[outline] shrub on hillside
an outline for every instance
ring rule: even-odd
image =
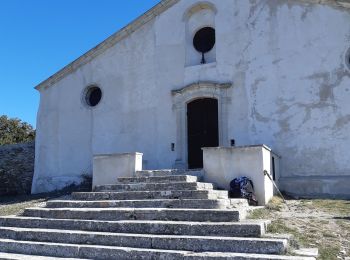
[[[28,142],[33,141],[35,138],[35,131],[31,125],[16,118],[9,118],[5,115],[1,115],[3,116],[0,116],[0,145],[12,144]]]

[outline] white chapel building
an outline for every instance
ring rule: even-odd
[[[135,152],[143,153],[143,169],[203,169],[202,147],[238,147],[265,144],[280,158],[277,180],[281,189],[294,195],[320,197],[350,197],[350,1],[328,0],[162,0],[159,4],[88,52],[40,84],[36,88],[40,93],[40,105],[37,118],[37,127],[35,172],[32,189],[33,193],[52,191],[82,180],[82,175],[92,173],[93,155]]]

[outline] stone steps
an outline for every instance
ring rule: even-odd
[[[0,239],[0,251],[10,253],[15,252],[19,254],[42,255],[54,257],[79,258],[82,259],[104,259],[108,260],[112,259],[125,260],[137,260],[141,259],[146,260],[164,259],[169,260],[197,260],[209,259],[242,260],[259,260],[314,260],[314,258],[306,257],[271,255],[236,253],[210,252],[200,252],[196,253],[191,251],[167,250],[134,248],[91,245],[43,242],[22,241],[7,239]]]
[[[23,216],[34,217],[64,219],[76,219],[99,220],[158,220],[181,221],[199,221],[222,222],[238,221],[245,218],[245,210],[219,209],[180,209],[158,208],[78,208],[29,208],[24,211]]]
[[[72,194],[72,198],[78,200],[130,200],[153,199],[214,199],[228,199],[228,191],[208,190],[160,190],[158,191],[139,191],[117,192],[80,192]]]
[[[90,259],[74,258],[62,258],[41,256],[27,255],[20,254],[4,253],[0,253],[0,260],[24,260],[22,259],[31,260],[78,260],[76,259],[83,260],[88,260]]]
[[[25,210],[22,216],[0,217],[0,249],[3,259],[32,259],[45,260],[66,258],[73,259],[150,259],[162,259],[166,260],[179,259],[199,260],[208,259],[237,259],[241,260],[250,259],[310,260],[315,258],[305,257],[285,256],[288,246],[288,237],[270,237],[265,233],[268,222],[264,220],[256,221],[244,220],[247,212],[251,210],[246,200],[228,198],[228,191],[214,190],[213,184],[197,182],[202,171],[163,170],[161,171],[145,171],[137,172],[135,177],[118,178],[115,184],[98,186],[95,192],[73,193],[71,197],[58,200],[48,201],[44,207],[30,208]]]
[[[200,171],[194,171],[182,170],[176,169],[178,170],[170,169],[168,170],[149,170],[137,171],[135,175],[137,176],[135,177],[166,177],[174,175],[184,175],[197,176],[201,175]]]
[[[287,240],[283,239],[253,238],[223,237],[197,236],[164,235],[144,234],[135,234],[117,233],[65,230],[43,229],[4,227],[0,227],[0,238],[5,239],[14,239],[24,241],[49,242],[56,243],[83,244],[109,246],[124,247],[145,248],[188,251],[203,252],[201,251],[212,252],[228,252],[245,253],[268,254],[282,254],[286,252],[287,248]]]
[[[217,200],[197,199],[174,199],[176,200],[168,199],[161,200],[102,200],[96,201],[74,200],[58,200],[50,201],[46,203],[46,207],[51,208],[114,208],[118,207],[125,208],[180,208],[215,209],[227,209],[232,208],[247,207],[248,205],[247,200],[233,199],[221,199]]]
[[[203,222],[169,221],[146,221],[142,220],[106,221],[91,220],[61,219],[33,218],[29,217],[0,217],[0,226],[5,227],[13,227],[55,229],[64,229],[102,232],[131,233],[170,235],[214,236],[251,237],[260,237],[265,234],[265,227],[268,222],[263,220],[259,221],[229,222]]]
[[[121,177],[117,178],[119,184],[120,183],[124,183],[128,184],[133,183],[160,183],[179,182],[190,182],[190,183],[198,181],[198,177],[194,176],[186,175],[172,175],[168,176],[164,176],[148,177]]]
[[[104,185],[96,186],[94,190],[95,192],[108,191],[148,191],[171,190],[212,190],[213,188],[213,184],[209,183],[191,182],[170,182],[168,183],[140,183],[124,184]]]

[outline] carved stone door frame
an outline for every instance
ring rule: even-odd
[[[219,146],[226,147],[224,146],[229,146],[228,133],[228,106],[231,100],[228,94],[228,90],[232,87],[232,83],[199,82],[197,82],[186,86],[180,89],[174,90],[172,91],[173,101],[173,109],[176,114],[176,155],[176,159],[174,167],[178,169],[187,169],[188,167],[187,122],[187,104],[196,99],[205,98],[213,98],[218,100]]]

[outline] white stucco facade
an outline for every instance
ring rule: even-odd
[[[311,0],[205,0],[171,0],[160,2],[159,13],[142,17],[130,26],[37,87],[40,92],[40,104],[37,121],[36,159],[32,193],[48,191],[61,188],[73,182],[79,182],[82,174],[92,174],[92,155],[137,152],[143,153],[143,169],[156,169],[186,167],[186,103],[197,98],[208,97],[219,99],[219,146],[229,146],[232,138],[238,146],[265,144],[281,156],[279,184],[283,190],[299,195],[350,197],[350,164],[349,160],[350,132],[350,70],[345,60],[350,44],[350,8],[340,6],[333,1],[316,2]],[[195,51],[192,45],[193,32],[205,26],[215,27],[216,33],[216,46],[208,55],[208,64],[200,64],[201,55]],[[83,95],[90,84],[102,88],[102,101],[95,107],[91,108],[86,105]]]
[[[94,155],[93,160],[93,168],[92,187],[93,191],[97,185],[107,185],[115,183],[119,177],[134,177],[137,171],[142,171],[142,154],[138,153],[125,153],[123,154]]]
[[[253,182],[255,195],[259,205],[266,205],[272,198],[274,194],[274,186],[273,181],[274,177],[278,178],[279,174],[277,165],[279,164],[279,156],[272,153],[271,149],[263,145],[255,145],[253,146],[231,147],[221,147],[203,148],[204,166],[204,174],[203,179],[207,182],[214,183],[219,188],[227,190],[231,190],[230,183],[233,179],[244,176],[249,178]]]

